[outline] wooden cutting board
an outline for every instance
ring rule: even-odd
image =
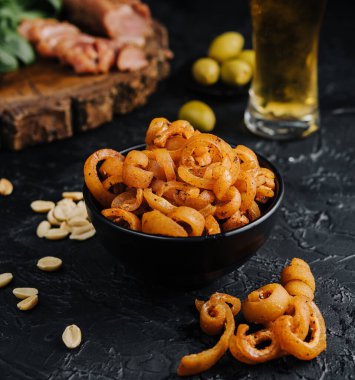
[[[28,146],[70,137],[75,133],[95,128],[112,119],[115,114],[124,114],[145,103],[150,95],[155,89],[158,81],[166,77],[170,69],[167,31],[160,23],[154,22],[154,34],[147,43],[147,51],[149,59],[149,65],[142,70],[131,73],[112,72],[104,75],[76,75],[72,69],[52,60],[38,60],[35,64],[4,75],[0,76],[0,146],[4,149],[19,150]]]

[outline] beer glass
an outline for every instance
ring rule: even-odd
[[[304,137],[316,131],[319,127],[317,72],[317,63],[318,43],[320,27],[325,7],[326,0],[250,0],[253,31],[253,45],[256,55],[256,67],[249,95],[249,103],[244,116],[245,122],[248,129],[256,134],[273,139],[287,139]]]

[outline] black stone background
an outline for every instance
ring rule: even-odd
[[[265,141],[244,131],[242,119],[247,97],[228,99],[208,99],[192,93],[182,86],[179,71],[184,63],[196,55],[203,54],[211,38],[221,32],[233,29],[242,31],[250,47],[250,20],[247,1],[179,1],[151,0],[154,15],[168,26],[175,58],[171,78],[164,83],[146,106],[99,129],[64,141],[33,148],[17,153],[0,153],[0,175],[12,179],[15,189],[12,196],[0,198],[0,272],[13,272],[14,279],[10,286],[0,290],[0,379],[174,379],[179,360],[183,355],[211,347],[216,340],[201,333],[193,303],[195,296],[207,298],[213,291],[224,291],[243,298],[252,290],[270,282],[278,281],[280,271],[290,258],[299,257],[309,261],[317,281],[316,301],[323,312],[327,323],[328,345],[327,351],[308,363],[289,357],[256,366],[240,364],[227,353],[212,370],[194,378],[214,379],[354,379],[354,349],[355,325],[354,300],[355,228],[354,143],[355,133],[354,20],[351,2],[329,1],[321,37],[319,79],[322,125],[319,133],[303,141],[283,143]],[[105,147],[120,149],[143,142],[145,129],[153,117],[163,115],[173,120],[181,103],[193,98],[205,100],[214,108],[219,122],[214,132],[232,142],[245,144],[265,155],[282,171],[286,185],[286,193],[277,224],[269,240],[249,262],[207,288],[195,291],[179,292],[151,286],[129,276],[121,265],[103,249],[96,238],[84,242],[62,241],[54,242],[37,239],[35,229],[44,216],[33,214],[29,207],[31,201],[37,199],[59,200],[63,189],[81,190],[83,160],[94,150]],[[33,286],[40,290],[40,304],[30,312],[21,312],[16,307],[17,301],[11,292],[12,287]],[[70,351],[61,342],[61,334],[66,325],[73,323],[81,327],[84,341],[78,350]],[[46,254],[63,258],[63,268],[57,273],[43,273],[36,268],[35,261]]]

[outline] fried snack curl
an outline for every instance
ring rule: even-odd
[[[285,313],[288,308],[291,298],[287,291],[278,283],[265,285],[249,294],[243,304],[243,315],[247,321],[255,323],[263,323],[272,322]]]
[[[307,300],[310,313],[310,318],[309,327],[311,334],[310,340],[306,341],[300,337],[298,335],[294,330],[294,319],[290,316],[282,316],[276,320],[273,328],[277,336],[281,346],[285,351],[302,360],[310,360],[318,356],[323,351],[326,349],[326,329],[324,320],[322,315],[315,303]]]
[[[200,314],[200,326],[204,333],[214,336],[221,333],[224,327],[224,332],[215,347],[197,354],[189,355],[182,358],[177,373],[182,376],[194,375],[210,368],[227,350],[226,345],[228,339],[228,348],[234,358],[241,362],[253,365],[263,363],[287,355],[292,355],[302,360],[310,360],[316,357],[326,349],[326,329],[323,317],[315,303],[308,297],[304,295],[290,296],[281,284],[269,284],[249,294],[247,298],[242,304],[243,314],[248,321],[258,324],[252,327],[244,323],[239,324],[234,335],[234,321],[233,316],[237,315],[241,308],[241,304],[239,299],[224,293],[214,293],[207,302],[196,299],[195,304],[196,308]],[[305,270],[310,272],[309,265],[300,259],[293,259],[290,266],[298,266]],[[254,170],[254,166],[250,166],[250,170]]]
[[[215,293],[207,302],[201,304],[198,300],[196,304],[198,309],[200,306],[200,320],[201,326],[205,331],[211,335],[216,335],[224,328],[224,332],[215,346],[209,349],[196,354],[191,354],[183,357],[180,362],[177,372],[179,376],[191,376],[207,370],[213,366],[224,354],[228,349],[230,339],[234,332],[235,326],[234,316],[240,311],[240,300],[227,294]]]
[[[274,196],[275,185],[273,172],[266,168],[261,168],[255,153],[247,147],[238,145],[235,149],[214,134],[196,132],[189,122],[182,120],[171,122],[164,118],[154,118],[149,126],[146,135],[146,150],[132,150],[124,157],[120,153],[110,149],[102,149],[92,154],[86,161],[84,167],[84,176],[86,185],[93,196],[107,212],[102,212],[103,215],[112,215],[112,209],[117,209],[132,213],[139,218],[140,223],[132,222],[134,218],[125,214],[130,223],[121,215],[116,218],[110,216],[109,219],[123,226],[147,233],[178,237],[212,235],[239,228],[261,217],[260,204],[264,203]],[[158,221],[160,226],[151,226]],[[152,211],[159,212],[143,216]]]
[[[291,261],[290,265],[283,269],[281,273],[281,283],[289,293],[289,294],[294,296],[299,295],[303,295],[307,297],[312,301],[314,297],[315,285],[315,280],[313,275],[308,264],[303,260],[295,258]]]
[[[229,348],[232,355],[238,360],[247,364],[256,364],[265,362],[279,357],[284,355],[276,335],[272,329],[263,329],[251,334],[247,334],[249,326],[245,324],[240,324],[237,330],[237,334],[231,338]],[[263,344],[267,346],[263,348],[257,348]]]

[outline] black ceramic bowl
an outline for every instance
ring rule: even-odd
[[[196,287],[213,281],[241,265],[253,255],[266,241],[276,220],[276,213],[281,203],[284,191],[283,181],[279,172],[271,163],[262,156],[258,155],[260,166],[270,168],[276,175],[276,181],[275,197],[265,206],[259,219],[245,226],[235,230],[211,236],[178,238],[151,235],[126,229],[115,224],[101,215],[100,207],[90,193],[86,186],[84,186],[84,197],[89,216],[96,229],[98,237],[109,252],[116,256],[123,262],[127,269],[160,282],[167,282],[172,284]],[[131,149],[139,150],[144,149],[146,145],[140,145],[125,150],[120,153],[127,154]]]

